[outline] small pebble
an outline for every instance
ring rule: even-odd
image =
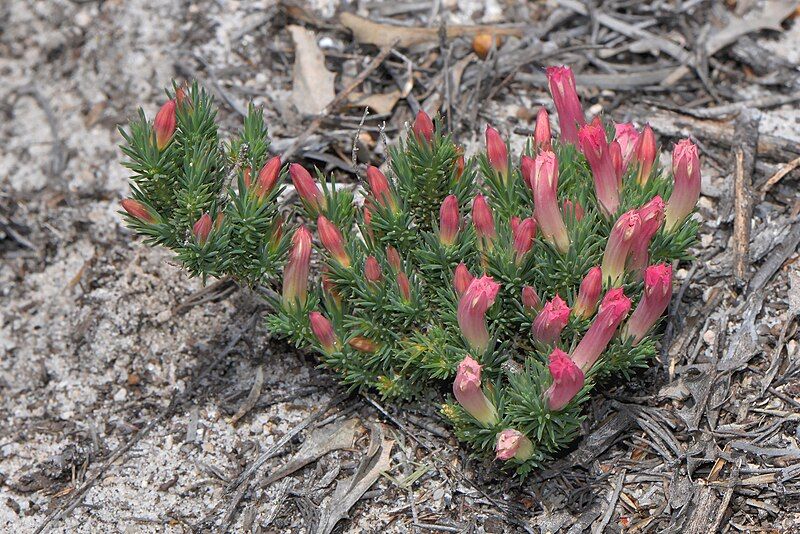
[[[121,388],[114,394],[113,399],[113,400],[117,402],[121,402],[125,400],[127,397],[127,391],[125,388]]]

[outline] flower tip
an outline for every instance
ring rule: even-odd
[[[424,110],[420,109],[417,114],[414,122],[412,126],[412,131],[417,139],[421,142],[423,140],[429,143],[432,141],[435,128],[432,119]]]
[[[207,240],[213,226],[213,222],[208,212],[206,212],[194,223],[192,231],[194,236],[200,244],[204,244]]]

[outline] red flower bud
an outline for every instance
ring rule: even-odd
[[[368,282],[378,283],[382,278],[382,271],[380,266],[377,260],[374,256],[368,256],[365,262],[364,272],[365,278]]]
[[[403,271],[399,271],[396,276],[396,280],[401,297],[404,301],[409,302],[411,301],[411,295],[410,282],[407,275]]]
[[[536,223],[534,218],[526,218],[515,227],[512,226],[513,242],[513,248],[515,252],[515,262],[520,263],[524,257],[532,248],[536,232]]]
[[[634,160],[638,166],[636,181],[641,185],[647,184],[656,156],[656,140],[652,129],[649,125],[645,125],[643,131],[638,140],[634,156]]]
[[[624,173],[624,166],[622,156],[621,148],[619,144],[615,139],[609,143],[609,149],[613,166],[617,177],[619,187],[621,188],[621,180]]]
[[[641,222],[638,232],[634,235],[627,266],[630,271],[641,273],[649,263],[649,258],[648,249],[653,237],[657,232],[661,226],[664,220],[664,203],[660,196],[657,195],[637,211]]]
[[[558,162],[554,153],[550,151],[543,151],[536,157],[534,165],[534,174],[531,182],[533,190],[534,204],[534,216],[544,237],[554,245],[563,255],[569,251],[570,239],[560,211],[557,197],[558,177]]]
[[[589,270],[588,274],[584,278],[581,283],[578,295],[573,306],[572,311],[575,316],[582,319],[587,319],[595,313],[602,288],[602,272],[600,267],[596,266]]]
[[[280,156],[275,156],[266,163],[259,172],[257,179],[256,192],[257,197],[262,200],[270,194],[278,180],[280,174],[281,164]]]
[[[529,311],[535,311],[539,309],[541,305],[541,301],[534,287],[530,286],[525,286],[522,288],[521,297],[522,303],[524,308]]]
[[[673,231],[692,212],[699,198],[701,181],[700,163],[697,148],[689,139],[683,139],[673,149],[672,163],[674,182],[673,191],[668,200],[666,208],[666,231]]]
[[[469,271],[465,264],[462,262],[456,267],[453,281],[455,290],[459,297],[464,294],[474,279],[473,275]]]
[[[402,261],[398,252],[393,246],[389,246],[386,251],[387,261],[394,271],[400,271],[402,268]]]
[[[338,338],[335,333],[331,322],[320,313],[315,311],[310,313],[309,316],[311,329],[325,353],[332,354],[338,351],[340,344]]]
[[[156,222],[156,218],[150,210],[150,209],[140,202],[132,199],[125,199],[120,202],[122,207],[128,215],[143,222],[152,224]]]
[[[541,107],[537,114],[533,137],[533,145],[534,153],[544,150],[552,150],[551,138],[552,138],[548,113],[544,107]]]
[[[567,324],[569,317],[570,309],[557,294],[552,300],[548,301],[537,315],[532,324],[531,332],[534,339],[542,343],[550,345],[555,343],[559,340],[561,332]]]
[[[486,323],[485,314],[494,302],[500,287],[491,277],[485,275],[473,280],[459,301],[457,317],[462,334],[474,351],[479,354],[483,354],[488,347],[490,337]]]
[[[501,174],[507,174],[508,166],[508,155],[506,145],[498,131],[491,126],[487,125],[485,133],[487,156],[490,166],[497,172]]]
[[[440,208],[440,226],[439,239],[441,244],[446,247],[452,246],[456,240],[461,222],[457,197],[454,195],[448,195],[443,202]]]
[[[176,103],[179,107],[183,105],[187,97],[187,89],[185,84],[176,89],[175,96]]]
[[[613,226],[605,248],[602,264],[602,272],[604,280],[608,280],[612,286],[621,285],[626,265],[634,239],[640,229],[641,221],[638,210],[634,209],[623,214]]]
[[[615,124],[615,141],[619,144],[621,151],[623,171],[627,169],[633,157],[639,137],[639,133],[633,124],[629,123],[623,123],[619,124]]]
[[[371,353],[377,352],[380,348],[380,345],[376,342],[365,337],[361,336],[356,336],[348,341],[348,343],[351,347],[360,352]]]
[[[282,300],[285,307],[293,309],[306,303],[311,250],[311,233],[302,225],[292,237],[292,246],[287,264],[284,270],[284,275],[282,293]]]
[[[416,116],[415,120],[412,126],[412,131],[419,142],[424,141],[429,143],[432,141],[434,133],[434,125],[429,115],[420,109]]]
[[[387,177],[376,167],[370,165],[367,169],[367,178],[370,189],[376,200],[379,205],[389,208],[393,213],[397,208],[396,200],[391,192],[389,183]]]
[[[547,406],[550,411],[562,411],[581,389],[585,379],[584,374],[569,357],[566,353],[557,348],[549,355],[549,369],[552,380],[551,386],[545,391],[544,396]]]
[[[554,101],[558,116],[562,142],[574,144],[578,144],[578,128],[585,124],[585,120],[576,89],[575,79],[572,70],[565,66],[553,66],[546,69],[549,88]]]
[[[210,215],[206,212],[194,223],[192,231],[195,238],[200,244],[204,244],[207,240],[212,228],[213,223]]]
[[[585,372],[591,368],[605,349],[622,321],[630,310],[631,302],[624,294],[622,288],[617,288],[609,291],[604,298],[600,306],[596,317],[591,325],[573,352],[572,359],[578,367]]]
[[[481,385],[481,366],[471,356],[466,356],[459,365],[456,377],[453,384],[453,393],[456,399],[463,409],[482,424],[486,426],[492,426],[498,422],[498,415],[495,407],[483,392]]]
[[[534,452],[533,445],[529,439],[519,431],[512,429],[506,429],[499,434],[496,445],[496,459],[506,461],[513,458],[521,462],[523,462],[531,458]]]
[[[581,151],[586,158],[592,171],[596,195],[602,210],[607,216],[614,215],[619,207],[619,191],[620,185],[610,148],[602,124],[593,123],[582,127],[578,134]]]
[[[479,194],[475,198],[473,202],[472,217],[476,233],[479,239],[486,245],[491,245],[495,235],[495,229],[493,216],[484,196]]]
[[[534,177],[535,171],[535,163],[532,157],[522,155],[521,160],[521,173],[523,181],[528,188],[532,191],[533,190],[532,181]]]
[[[292,163],[289,168],[291,178],[298,194],[309,210],[315,214],[323,210],[327,207],[327,201],[308,171],[298,164]]]
[[[342,234],[336,226],[324,216],[320,215],[317,221],[319,238],[323,245],[333,258],[345,268],[350,267],[350,259],[345,249],[344,240]]]
[[[176,120],[176,101],[172,99],[164,104],[157,113],[154,120],[153,127],[156,138],[156,143],[158,150],[163,150],[170,142],[176,130],[177,123]]]
[[[640,301],[624,328],[622,334],[623,338],[632,337],[634,345],[639,343],[656,323],[667,308],[671,299],[672,289],[672,266],[665,264],[659,264],[648,267],[644,274],[644,291]]]
[[[562,204],[562,212],[565,218],[574,218],[577,223],[582,220],[584,216],[584,209],[582,205],[577,201],[573,202],[573,201],[569,199],[565,199]]]

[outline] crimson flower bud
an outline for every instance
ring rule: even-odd
[[[212,228],[213,223],[210,215],[206,212],[194,223],[192,231],[195,238],[200,244],[204,244],[207,240]]]
[[[521,173],[523,181],[528,188],[532,191],[533,189],[532,182],[535,172],[535,163],[532,157],[523,155],[521,158]]]
[[[282,299],[284,306],[290,309],[294,309],[306,303],[311,250],[311,233],[302,225],[294,234],[292,238],[292,247],[284,273],[282,293]]]
[[[582,220],[584,216],[584,209],[582,205],[577,201],[573,202],[573,201],[569,199],[565,199],[562,204],[562,212],[565,218],[574,218],[575,221],[578,222]]]
[[[607,242],[601,266],[603,279],[609,281],[612,286],[621,285],[626,265],[634,238],[640,229],[641,221],[638,210],[633,209],[621,215],[613,227]]]
[[[320,313],[315,311],[310,313],[309,316],[311,329],[323,350],[329,355],[338,351],[340,344],[338,338],[335,333],[331,322]]]
[[[364,272],[365,278],[368,282],[378,283],[382,278],[382,271],[380,266],[377,260],[374,256],[368,256],[365,262]]]
[[[464,294],[474,279],[473,275],[469,271],[465,264],[462,262],[456,267],[454,275],[454,287],[457,294],[460,298]]]
[[[457,318],[462,334],[474,351],[479,354],[483,354],[489,346],[490,337],[486,323],[485,314],[495,301],[500,285],[494,281],[492,277],[484,275],[480,278],[474,279],[460,299],[457,312]]]
[[[351,347],[360,352],[371,353],[377,352],[380,348],[380,345],[376,342],[372,340],[362,336],[356,336],[349,340],[348,343]]]
[[[156,143],[158,150],[163,150],[170,142],[176,130],[177,123],[176,118],[176,103],[175,99],[170,99],[163,105],[157,113],[154,120],[153,128],[156,138]]]
[[[298,164],[292,163],[289,168],[291,178],[297,192],[301,199],[312,213],[318,213],[327,207],[327,202],[322,192],[312,178],[308,171]]]
[[[673,191],[668,200],[666,208],[666,231],[673,231],[692,212],[699,198],[701,182],[700,164],[697,148],[689,139],[683,139],[673,149],[672,163],[674,182]]]
[[[570,239],[560,211],[557,197],[558,179],[558,162],[554,153],[550,151],[543,151],[536,157],[532,182],[534,205],[534,216],[543,235],[550,242],[563,254],[569,251]]]
[[[642,297],[633,313],[623,329],[622,335],[623,339],[632,337],[634,346],[639,343],[656,323],[667,308],[671,299],[672,287],[672,266],[665,264],[657,264],[647,268],[644,273],[644,289]]]
[[[602,211],[608,216],[614,215],[619,207],[619,183],[610,148],[602,125],[595,122],[582,127],[578,134],[581,151],[587,159],[592,172],[596,195],[600,204]]]
[[[636,181],[641,185],[647,184],[656,156],[656,140],[652,128],[646,124],[638,140],[634,155],[634,159],[638,167]]]
[[[534,311],[540,309],[541,301],[534,287],[530,286],[525,286],[522,288],[521,297],[522,303],[524,308],[529,311]]]
[[[521,462],[528,460],[533,456],[534,451],[532,442],[522,433],[513,429],[506,429],[499,434],[496,445],[496,459],[506,461],[513,458]]]
[[[582,319],[587,319],[595,313],[602,288],[602,269],[598,266],[591,268],[581,283],[578,295],[573,306],[572,311],[575,316]]]
[[[481,366],[470,356],[466,356],[458,366],[457,374],[453,384],[453,393],[456,399],[463,409],[483,425],[492,426],[498,423],[498,415],[495,407],[483,392],[481,385]]]
[[[258,173],[256,189],[256,194],[258,198],[262,200],[270,194],[278,180],[281,167],[281,161],[280,156],[275,156],[266,163]]]
[[[412,131],[419,142],[424,141],[429,143],[432,141],[434,133],[434,125],[429,115],[420,109],[416,116],[415,120],[412,126]]]
[[[396,211],[397,207],[396,201],[391,192],[388,180],[384,174],[375,166],[369,166],[367,169],[367,178],[371,191],[379,205],[389,208],[392,212]]]
[[[440,208],[440,226],[439,239],[441,244],[446,247],[452,246],[455,242],[458,234],[460,223],[460,217],[457,197],[451,194],[446,197]]]
[[[585,120],[576,89],[575,79],[571,68],[564,66],[553,66],[546,69],[549,88],[556,107],[561,133],[562,142],[574,144],[578,144],[578,128],[585,124]]]
[[[585,378],[583,373],[580,368],[576,366],[569,356],[557,347],[549,356],[549,363],[548,367],[553,381],[551,385],[544,393],[544,399],[549,410],[555,412],[563,410],[581,389],[583,387]]]
[[[408,277],[405,272],[399,271],[396,276],[396,280],[400,294],[403,300],[407,302],[411,302],[411,295],[410,282]]]
[[[541,107],[537,114],[533,137],[533,146],[534,152],[538,152],[542,150],[552,150],[550,122],[547,110],[543,107]]]
[[[629,123],[623,123],[619,124],[615,124],[615,141],[620,145],[622,159],[623,173],[628,167],[633,157],[639,137],[639,133],[633,124]]]
[[[532,248],[536,231],[536,223],[534,218],[527,218],[520,222],[515,229],[512,225],[513,243],[513,248],[516,255],[515,259],[516,263],[520,263],[523,258]]]
[[[477,235],[484,245],[491,245],[496,234],[492,212],[488,205],[484,196],[479,194],[474,198],[472,213],[473,224]]]
[[[492,169],[501,174],[506,175],[508,170],[508,154],[506,145],[498,131],[488,124],[485,131],[486,148],[487,152],[487,158]]]
[[[128,215],[143,222],[152,224],[156,222],[156,218],[152,212],[145,205],[138,201],[133,199],[125,199],[120,202],[122,207]]]
[[[320,215],[317,221],[319,237],[321,242],[326,249],[336,261],[346,268],[350,267],[350,259],[345,249],[344,240],[342,234],[336,226],[324,216]]]
[[[387,261],[391,267],[395,271],[400,271],[402,268],[402,261],[398,252],[393,246],[388,246],[386,251]]]
[[[622,287],[608,291],[600,305],[597,315],[589,328],[572,353],[572,359],[585,373],[591,368],[606,348],[621,322],[627,315],[630,310],[631,302],[624,294]]]
[[[531,332],[534,339],[545,344],[552,345],[558,341],[561,333],[568,321],[570,313],[570,309],[557,294],[553,299],[544,304],[541,310],[537,315],[532,324]]]
[[[656,234],[664,220],[664,203],[660,196],[657,195],[637,211],[641,222],[639,230],[634,236],[632,241],[627,268],[634,272],[641,273],[648,264],[649,260],[648,249],[654,235]]]

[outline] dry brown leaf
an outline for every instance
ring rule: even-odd
[[[318,46],[314,33],[300,26],[292,25],[288,26],[295,46],[295,57],[291,100],[300,113],[315,115],[322,113],[325,108],[335,97],[334,83],[335,75],[326,69],[324,55]]]
[[[349,104],[354,107],[369,107],[371,111],[380,114],[386,114],[391,112],[398,101],[403,96],[399,90],[395,90],[388,93],[370,95],[366,95],[362,93],[351,95]]]
[[[339,18],[340,22],[352,32],[356,40],[363,44],[370,44],[381,47],[386,46],[396,46],[400,48],[405,48],[420,44],[439,42],[439,29],[435,27],[411,27],[391,25],[373,22],[368,19],[346,12],[341,14]],[[451,39],[464,36],[473,36],[480,33],[487,33],[496,36],[514,36],[519,37],[523,35],[523,29],[518,27],[503,27],[491,25],[465,26],[447,26],[447,37]]]

